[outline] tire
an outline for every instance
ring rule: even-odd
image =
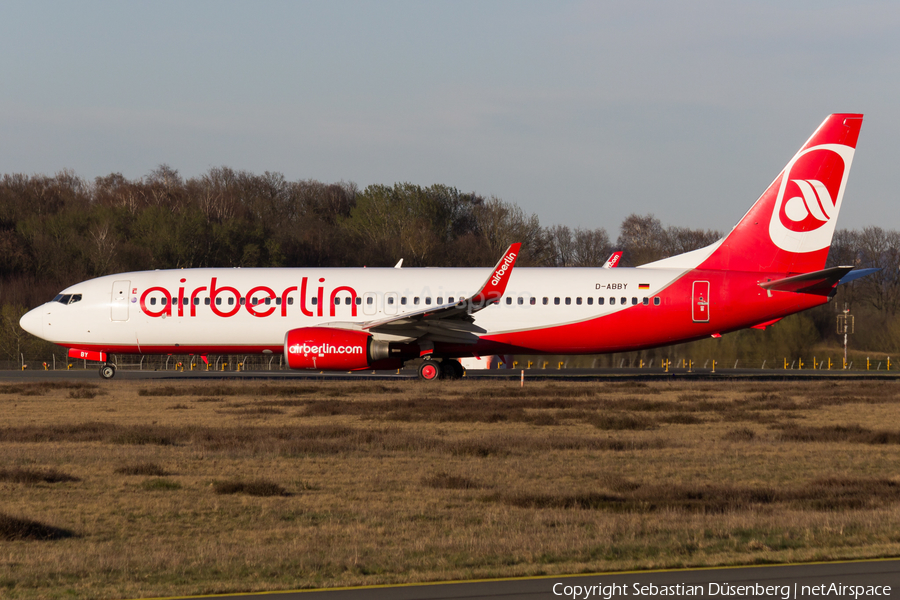
[[[431,360],[425,360],[420,366],[418,372],[420,379],[427,381],[434,381],[440,379],[441,373],[440,365],[436,362]]]
[[[116,367],[111,364],[105,364],[100,367],[99,372],[100,376],[105,379],[112,379],[115,375],[116,371]]]
[[[444,359],[441,365],[442,378],[451,379],[458,379],[462,378],[464,370],[461,364],[456,359]]]

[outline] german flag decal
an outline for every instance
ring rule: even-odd
[[[638,287],[639,287],[640,290],[645,290],[650,288],[650,285],[646,283],[640,283]]]

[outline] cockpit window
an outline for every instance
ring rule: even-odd
[[[59,294],[52,300],[55,302],[59,302],[62,304],[66,305],[81,301],[82,299],[82,294]]]

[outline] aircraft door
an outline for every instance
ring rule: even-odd
[[[372,315],[376,314],[377,310],[377,297],[375,293],[371,292],[368,292],[364,294],[362,301],[363,305],[363,313],[366,315]]]
[[[129,317],[130,287],[130,281],[115,281],[112,288],[111,317],[111,321],[127,321]]]
[[[693,321],[697,323],[705,323],[710,321],[710,304],[709,297],[710,285],[708,281],[694,281],[692,290],[692,313]]]

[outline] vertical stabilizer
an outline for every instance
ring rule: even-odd
[[[804,273],[823,269],[836,223],[863,118],[862,114],[832,114],[824,121],[737,225],[698,268],[789,273]]]

